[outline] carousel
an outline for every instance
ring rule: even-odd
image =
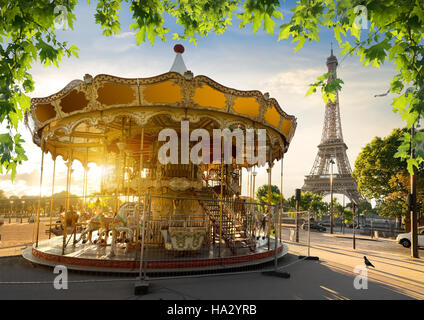
[[[254,201],[254,196],[242,196],[242,186],[249,182],[247,172],[260,165],[267,169],[270,201],[270,187],[273,164],[284,157],[296,128],[296,118],[285,113],[276,100],[258,91],[242,91],[226,87],[203,75],[195,76],[186,67],[182,57],[184,47],[178,44],[174,48],[176,55],[170,71],[154,77],[130,79],[101,74],[93,77],[87,73],[83,79],[70,82],[64,89],[45,98],[33,98],[30,112],[26,116],[26,123],[32,134],[34,143],[41,148],[41,170],[40,189],[43,183],[43,170],[53,170],[52,193],[49,227],[49,240],[40,240],[40,207],[37,212],[33,246],[24,251],[23,256],[34,263],[53,266],[57,264],[65,265],[72,269],[104,271],[137,272],[142,267],[147,272],[202,270],[262,264],[287,253],[287,247],[281,240],[281,210],[278,204]],[[240,132],[245,136],[253,132],[252,154],[257,155],[264,149],[264,164],[246,160],[247,148],[237,149],[239,142],[234,134],[224,143],[225,135],[216,140],[215,132]],[[66,197],[60,210],[55,209],[54,198],[56,161],[60,156],[66,165]],[[83,182],[77,199],[70,194],[76,161],[83,167]],[[92,179],[88,164],[97,166],[101,172],[100,178]],[[44,168],[44,158],[49,154],[55,163],[52,168]],[[98,192],[89,194],[87,186],[96,186]],[[173,134],[177,140],[177,146],[169,146]],[[267,133],[263,139],[259,139],[259,129]],[[172,152],[179,161],[171,161]],[[194,153],[200,161],[191,161]],[[261,141],[267,144],[261,147]]]

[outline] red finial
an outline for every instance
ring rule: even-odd
[[[177,53],[182,53],[180,54],[184,53],[185,50],[183,46],[184,45],[178,44],[174,46],[174,52]]]

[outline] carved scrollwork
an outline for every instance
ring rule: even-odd
[[[228,120],[228,112],[232,117],[247,119],[238,121],[246,128],[249,121],[258,123],[267,126],[272,127],[280,133],[285,135],[285,139],[290,143],[296,128],[296,118],[285,113],[274,98],[270,98],[257,90],[244,91],[226,87],[205,76],[200,75],[193,78],[186,78],[177,72],[170,72],[148,78],[136,78],[130,79],[101,74],[89,79],[72,81],[63,89],[57,93],[44,98],[35,98],[31,100],[32,106],[30,114],[34,121],[34,136],[40,134],[39,129],[53,121],[57,121],[75,114],[83,114],[87,112],[102,111],[106,114],[101,117],[105,123],[110,123],[120,116],[129,116],[135,119],[136,123],[141,126],[145,126],[151,117],[162,113],[165,106],[169,108],[168,115],[175,121],[186,119],[192,122],[197,122],[208,113],[222,113],[224,116],[216,116],[214,120],[218,122],[222,129],[237,122],[233,120]],[[152,111],[130,112],[120,105],[103,105],[98,101],[99,97],[98,89],[108,83],[130,86],[142,95],[143,87],[165,81],[171,81],[180,87],[182,99],[171,106],[165,103],[149,103],[140,98],[139,103],[141,107],[157,107],[162,110],[156,113]],[[194,103],[193,98],[197,89],[207,85],[225,95],[227,104],[223,110],[211,107],[200,106]],[[74,111],[69,114],[63,114],[60,105],[61,99],[74,90],[83,92],[88,102],[84,109]],[[233,109],[234,102],[237,97],[248,97],[255,98],[259,104],[259,114],[253,117],[236,113]],[[53,118],[43,123],[38,120],[34,111],[35,105],[49,102],[55,107],[57,115]],[[275,108],[281,117],[277,127],[269,125],[264,121],[264,115],[269,108]],[[287,135],[281,132],[281,128],[283,119],[291,120],[292,124]],[[71,132],[67,126],[66,132]]]

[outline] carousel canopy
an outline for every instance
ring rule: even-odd
[[[149,119],[155,115],[168,113],[173,120],[189,119],[195,121],[207,116],[221,123],[221,128],[232,123],[241,122],[252,128],[267,128],[278,141],[282,152],[286,152],[296,129],[296,118],[284,112],[275,99],[258,91],[243,91],[226,87],[203,75],[193,77],[192,72],[187,70],[182,57],[184,49],[180,44],[174,47],[176,58],[169,72],[149,78],[124,78],[102,74],[95,76],[85,75],[83,80],[74,80],[59,92],[44,98],[33,98],[30,113],[26,120],[32,120],[30,127],[34,142],[40,146],[42,141],[46,142],[42,148],[55,155],[62,155],[66,160],[70,142],[74,147],[74,155],[79,153],[89,161],[96,161],[100,148],[99,142],[106,132],[96,125],[100,123],[113,123],[118,117],[129,116],[138,126],[145,126]],[[48,143],[55,136],[54,143]],[[89,150],[92,154],[92,160],[88,154]],[[113,135],[109,140],[117,139]]]

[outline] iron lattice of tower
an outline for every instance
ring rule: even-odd
[[[356,180],[351,176],[352,171],[349,162],[346,151],[348,148],[343,139],[340,114],[338,92],[336,92],[336,98],[334,102],[329,101],[326,105],[324,124],[321,141],[318,147],[318,152],[309,175],[305,176],[304,184],[302,190],[325,196],[331,192],[330,177],[331,163],[331,159],[337,167],[337,173],[333,173],[333,193],[342,194],[346,195],[350,200],[357,203],[365,200],[358,190]],[[331,50],[331,55],[327,59],[327,64],[329,75],[328,82],[332,81],[338,77],[336,73],[338,64],[337,58],[333,54],[333,50]]]

